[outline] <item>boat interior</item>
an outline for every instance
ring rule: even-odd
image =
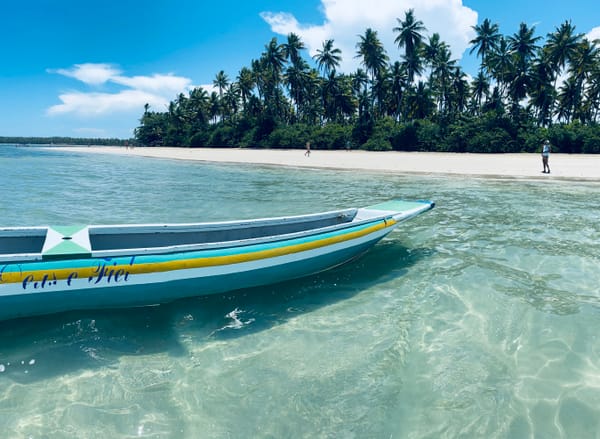
[[[33,228],[11,229],[0,229],[0,257],[4,255],[21,254],[40,253],[43,247],[46,238],[47,228]]]
[[[248,240],[305,232],[352,222],[358,209],[349,209],[342,211],[323,214],[239,222],[211,223],[194,225],[136,226],[117,227],[119,226],[92,226],[89,233],[92,251],[111,250],[133,248],[164,247]]]
[[[284,235],[308,233],[314,230],[337,226],[352,222],[356,218],[358,209],[348,209],[319,214],[256,220],[195,224],[143,225],[88,226],[87,230],[90,252],[98,252],[131,249],[142,249],[179,246],[190,246],[215,243],[259,239]],[[39,259],[43,253],[51,234],[48,227],[0,228],[0,262],[4,261],[30,259]],[[66,235],[60,238],[68,243],[73,237]],[[68,252],[62,254],[68,256]]]

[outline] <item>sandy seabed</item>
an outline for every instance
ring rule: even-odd
[[[568,154],[552,154],[549,161],[551,174],[542,173],[542,162],[540,154],[490,154],[411,152],[378,152],[354,150],[344,151],[312,150],[310,156],[306,156],[303,149],[261,149],[215,148],[141,147],[132,148],[91,146],[90,147],[63,147],[72,151],[92,153],[105,153],[171,159],[192,160],[223,163],[237,163],[316,168],[391,172],[402,174],[443,175],[457,175],[496,178],[518,178],[527,179],[600,181],[600,155]]]

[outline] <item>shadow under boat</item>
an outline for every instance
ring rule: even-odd
[[[331,270],[310,276],[266,286],[243,289],[221,294],[195,297],[155,306],[137,308],[72,311],[52,315],[32,317],[0,322],[0,376],[21,383],[33,382],[79,370],[112,366],[123,356],[147,355],[164,352],[172,356],[187,355],[186,347],[180,342],[182,333],[199,343],[230,339],[259,332],[284,323],[289,319],[350,298],[366,289],[392,280],[405,274],[411,266],[431,255],[434,251],[426,248],[408,249],[395,239],[385,239],[362,256]]]

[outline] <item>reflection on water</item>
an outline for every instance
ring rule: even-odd
[[[27,148],[0,147],[0,180],[9,197],[0,206],[2,225],[94,223],[183,222],[303,213],[373,203],[394,197],[434,199],[437,208],[407,223],[358,260],[320,275],[269,286],[140,309],[75,312],[0,323],[0,422],[9,437],[587,437],[593,437],[600,428],[600,345],[597,334],[600,238],[598,188],[592,184],[415,177],[361,173],[211,165],[163,160],[72,154]]]

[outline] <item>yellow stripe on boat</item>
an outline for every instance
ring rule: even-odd
[[[207,267],[222,266],[278,257],[290,254],[308,251],[359,238],[395,225],[396,221],[390,217],[371,226],[352,232],[320,239],[314,241],[295,244],[282,247],[230,255],[197,257],[193,258],[160,262],[152,262],[148,263],[109,265],[110,270],[116,273],[120,270],[127,271],[129,275],[138,274],[146,274]],[[0,277],[0,284],[20,283],[30,276],[28,282],[39,282],[50,276],[52,280],[64,280],[70,277],[75,279],[94,278],[98,275],[98,266],[90,266],[89,267],[79,268],[74,267],[2,273]]]

